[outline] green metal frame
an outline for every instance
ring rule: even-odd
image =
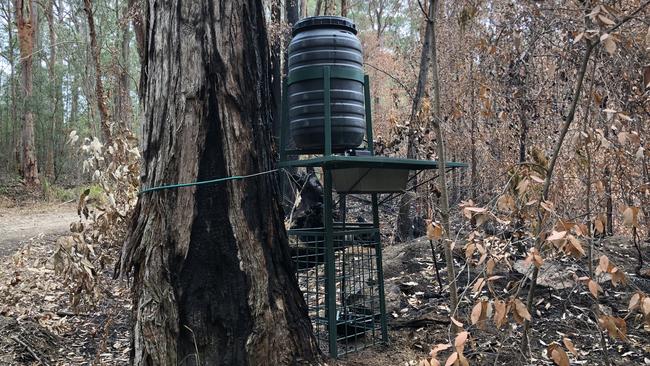
[[[369,81],[369,77],[356,69],[344,66],[314,66],[301,69],[293,72],[283,81],[282,124],[280,131],[280,167],[320,167],[323,171],[323,227],[288,231],[290,236],[305,237],[322,237],[325,257],[325,312],[327,324],[327,346],[330,356],[335,358],[348,351],[339,352],[337,329],[337,293],[337,278],[343,288],[346,275],[343,266],[343,274],[337,277],[336,252],[340,247],[334,245],[335,240],[345,242],[348,236],[354,237],[363,234],[372,235],[371,245],[374,249],[374,258],[376,262],[370,268],[376,271],[380,322],[380,338],[383,343],[388,341],[381,244],[379,226],[379,212],[378,193],[371,193],[372,223],[368,229],[356,227],[348,229],[356,224],[346,224],[344,216],[342,225],[333,222],[334,205],[333,200],[332,170],[357,167],[417,170],[434,169],[438,167],[437,162],[408,159],[400,159],[374,156],[371,104]],[[289,136],[289,120],[288,86],[294,83],[314,79],[322,79],[324,92],[324,150],[322,156],[306,159],[288,160],[289,155],[305,155],[311,152],[286,149]],[[345,156],[332,154],[331,83],[332,78],[355,80],[363,83],[365,98],[366,132],[366,148],[371,156]],[[466,167],[466,164],[448,162],[447,168]],[[346,301],[342,297],[341,304]],[[340,200],[346,200],[343,195]],[[342,263],[345,267],[345,258]]]

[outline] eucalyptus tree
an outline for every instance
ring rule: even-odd
[[[136,365],[175,365],[181,363],[215,365],[278,365],[312,361],[318,353],[302,295],[294,278],[275,177],[265,175],[241,181],[145,193],[140,198],[121,258],[121,273],[133,275],[134,326],[132,362]],[[268,171],[272,169],[269,52],[261,0],[182,1],[174,6],[168,1],[150,1],[145,11],[145,40],[141,97],[144,107],[142,184],[145,188],[177,182],[193,181]]]

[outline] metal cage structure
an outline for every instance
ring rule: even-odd
[[[282,120],[280,132],[280,168],[308,167],[322,170],[323,189],[322,226],[288,230],[291,251],[295,266],[295,278],[303,294],[317,339],[322,351],[333,358],[377,344],[388,342],[388,338],[382,262],[382,250],[379,227],[379,195],[385,193],[405,193],[408,172],[438,168],[437,161],[394,158],[374,156],[372,121],[369,78],[360,71],[343,66],[307,66],[283,79]],[[334,154],[332,150],[332,132],[330,88],[332,78],[354,80],[363,82],[365,98],[366,146],[354,149],[350,153]],[[289,118],[288,86],[298,81],[322,79],[324,115],[323,152],[305,151],[292,147],[289,131]],[[345,205],[346,195],[351,194],[369,195],[370,222],[359,223],[346,221],[344,216],[339,222],[334,222],[334,191],[339,195],[340,204]],[[466,164],[447,162],[446,168],[466,167]]]

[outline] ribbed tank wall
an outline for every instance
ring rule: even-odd
[[[299,21],[294,28],[294,36],[289,46],[288,70],[290,76],[297,71],[312,66],[327,66],[351,68],[363,72],[363,58],[361,44],[356,35],[356,29],[350,20],[339,17],[310,17]],[[289,117],[291,135],[297,148],[303,150],[313,152],[324,152],[324,87],[322,79],[313,79],[293,83],[288,87]],[[362,143],[365,131],[364,83],[354,80],[331,78],[330,90],[332,135],[332,148],[335,153],[358,146]]]

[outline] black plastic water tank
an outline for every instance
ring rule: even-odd
[[[347,18],[332,16],[307,17],[297,22],[293,29],[293,37],[289,45],[289,56],[288,67],[289,77],[296,72],[307,67],[320,66],[345,67],[363,72],[363,57],[361,43],[356,36],[356,25]],[[291,135],[297,149],[315,153],[324,152],[324,88],[322,79],[313,79],[293,83],[288,87],[289,117]],[[332,78],[330,86],[330,96],[332,131],[332,151],[338,152],[357,147],[362,143],[365,132],[364,88],[362,81]]]

